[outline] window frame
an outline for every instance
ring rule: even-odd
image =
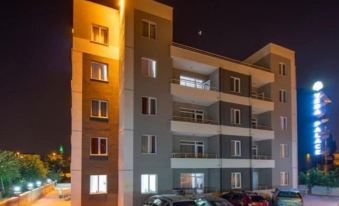
[[[90,140],[90,156],[108,156],[108,138],[106,137],[91,137]],[[93,139],[97,139],[98,143],[98,154],[96,154],[92,153],[92,141]],[[103,139],[106,140],[106,153],[101,153],[100,141]]]
[[[236,93],[241,93],[241,79],[238,77],[230,76],[231,80],[232,78],[232,84],[230,85],[233,85],[233,89],[231,86],[230,91]]]
[[[144,115],[152,116],[157,115],[158,112],[157,99],[156,97],[144,96],[142,96],[141,101],[142,101],[141,104],[141,114]],[[142,106],[143,102],[143,98],[146,98],[147,100],[147,113],[143,113],[143,104]],[[151,106],[152,108],[151,100],[155,100],[155,110],[154,108],[155,113],[153,115],[151,112]]]
[[[154,194],[158,193],[158,176],[157,174],[141,174],[141,194]],[[155,176],[155,191],[150,191],[150,179],[152,178],[149,178],[153,175]],[[143,176],[147,176],[148,183],[148,187],[146,192],[143,192]]]
[[[157,32],[158,34],[157,29],[157,23],[154,22],[146,19],[142,19],[141,22],[141,36],[148,39],[157,40],[158,35]],[[143,33],[143,23],[147,23],[147,36],[144,36]],[[154,25],[155,27],[155,36],[153,39],[151,36],[151,25]]]
[[[92,195],[106,194],[108,193],[107,189],[108,191],[108,175],[106,174],[99,174],[95,175],[90,175],[90,181],[89,190],[89,194]],[[105,176],[106,183],[105,184],[105,191],[103,192],[98,191],[100,190],[99,188],[100,184],[99,181],[100,183],[100,176]],[[92,177],[97,177],[97,184],[98,182],[97,188],[97,192],[91,192],[92,185],[91,180]]]
[[[287,158],[288,156],[288,145],[286,144],[280,144],[280,158]]]
[[[232,172],[231,175],[231,188],[234,189],[241,189],[242,187],[242,177],[241,172]],[[240,177],[239,178],[238,180],[240,181],[236,181],[236,177]],[[239,184],[236,184],[237,183]]]
[[[230,154],[234,157],[241,157],[242,153],[241,155],[242,152],[241,149],[242,144],[241,146],[241,141],[239,140],[231,140],[231,148],[232,146],[231,150],[232,152],[232,148],[233,148],[234,153]],[[238,150],[239,148],[239,152]]]
[[[95,81],[108,82],[108,64],[101,62],[95,61],[91,61],[90,75],[90,79]],[[93,64],[105,65],[106,67],[106,80],[93,78]],[[99,71],[101,78],[102,76],[102,72],[103,71],[99,70],[100,72]]]
[[[143,152],[143,146],[142,142],[143,144],[142,138],[141,140],[141,154],[150,155],[158,154],[157,153],[157,145],[158,139],[156,135],[142,135],[141,138],[147,137],[145,138],[147,138],[147,152]],[[155,144],[154,145],[155,149],[154,147],[154,152],[149,152],[152,151],[152,138],[154,137]]]
[[[109,44],[109,29],[108,27],[93,23],[91,25],[91,42],[94,43],[106,46],[110,45]],[[95,41],[94,38],[94,27],[97,27],[99,30],[99,36],[101,36],[102,30],[106,30],[107,32],[107,43]]]
[[[158,73],[157,66],[157,61],[154,59],[149,58],[145,57],[141,57],[141,71],[142,75],[149,78],[156,79],[157,77],[157,71]],[[154,78],[151,74],[153,73],[149,71],[152,71],[152,67],[148,67],[147,70],[147,74],[144,74],[143,71],[143,67],[142,69],[143,63],[144,60],[148,61],[148,66],[150,65],[154,65],[151,63],[156,63],[154,64],[155,66],[155,73]]]
[[[280,89],[279,92],[279,102],[283,103],[287,103],[287,90],[285,89]]]
[[[289,178],[288,171],[281,171],[280,174],[280,186],[288,186]]]
[[[280,124],[281,130],[285,131],[288,130],[288,123],[287,116],[280,116]]]
[[[106,100],[95,99],[91,99],[91,112],[90,116],[91,118],[104,119],[108,119],[109,117],[109,102]],[[94,116],[93,113],[93,101],[98,101],[99,105],[98,103],[98,116]],[[106,103],[106,116],[101,116],[101,103]]]
[[[231,120],[231,124],[234,125],[241,125],[241,110],[239,109],[231,108],[231,118],[230,116]],[[235,118],[237,113],[239,114],[239,122],[236,122],[236,119],[238,118]]]
[[[287,65],[285,63],[281,62],[279,64],[279,74],[282,76],[287,76]]]

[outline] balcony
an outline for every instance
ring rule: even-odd
[[[180,153],[174,153],[172,154],[172,158],[197,158],[212,159],[216,159],[218,157],[217,154],[213,153],[184,153],[178,152]]]
[[[267,155],[252,155],[252,159],[261,160],[271,160],[272,159],[271,156]]]
[[[171,93],[174,97],[174,101],[186,103],[193,103],[206,106],[218,101],[218,98],[219,94],[216,88],[211,87],[209,82],[208,81],[204,82],[200,82],[194,81],[173,79],[171,82]]]
[[[272,98],[264,94],[264,92],[257,92],[254,88],[253,90],[252,88],[250,101],[252,106],[252,110],[254,114],[258,114],[266,112],[273,111],[274,109],[274,103],[272,102]]]
[[[171,130],[174,134],[178,135],[197,136],[210,136],[219,134],[219,126],[218,126],[216,121],[203,118],[194,118],[179,116],[173,116],[172,120],[171,121]]]
[[[274,138],[274,132],[271,126],[263,125],[253,124],[253,119],[252,121],[252,128],[250,133],[254,141],[271,140],[275,139]]]
[[[176,169],[184,169],[190,168],[194,169],[201,168],[220,168],[220,159],[212,158],[171,158],[171,168]]]
[[[251,167],[254,168],[275,168],[275,160],[267,159],[252,159],[251,163]]]

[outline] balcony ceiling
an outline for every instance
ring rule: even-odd
[[[178,69],[201,74],[206,75],[210,75],[210,74],[218,69],[219,68],[215,67],[205,64],[199,63],[199,62],[181,58],[177,57],[172,57],[173,59],[173,67]]]

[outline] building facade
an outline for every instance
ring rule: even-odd
[[[101,1],[74,0],[72,68],[72,205],[108,205],[131,206],[141,205],[145,198],[153,194],[172,192],[176,190],[183,190],[187,192],[203,192],[224,191],[232,189],[257,190],[270,189],[278,186],[289,187],[297,187],[297,147],[295,60],[293,51],[271,43],[256,52],[244,61],[239,61],[172,42],[172,8],[152,0],[128,0],[110,4],[97,3]]]

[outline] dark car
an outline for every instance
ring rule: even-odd
[[[231,203],[226,200],[222,198],[217,197],[210,195],[203,195],[205,196],[201,196],[195,197],[193,198],[197,205],[200,206],[234,206]]]
[[[255,193],[238,192],[230,191],[232,192],[225,193],[221,195],[221,198],[223,198],[227,200],[235,206],[269,206],[269,202],[267,201],[261,196]]]
[[[155,195],[150,197],[144,202],[143,206],[197,206],[194,200],[187,198],[184,197],[184,196],[172,194],[165,194],[163,195]]]

